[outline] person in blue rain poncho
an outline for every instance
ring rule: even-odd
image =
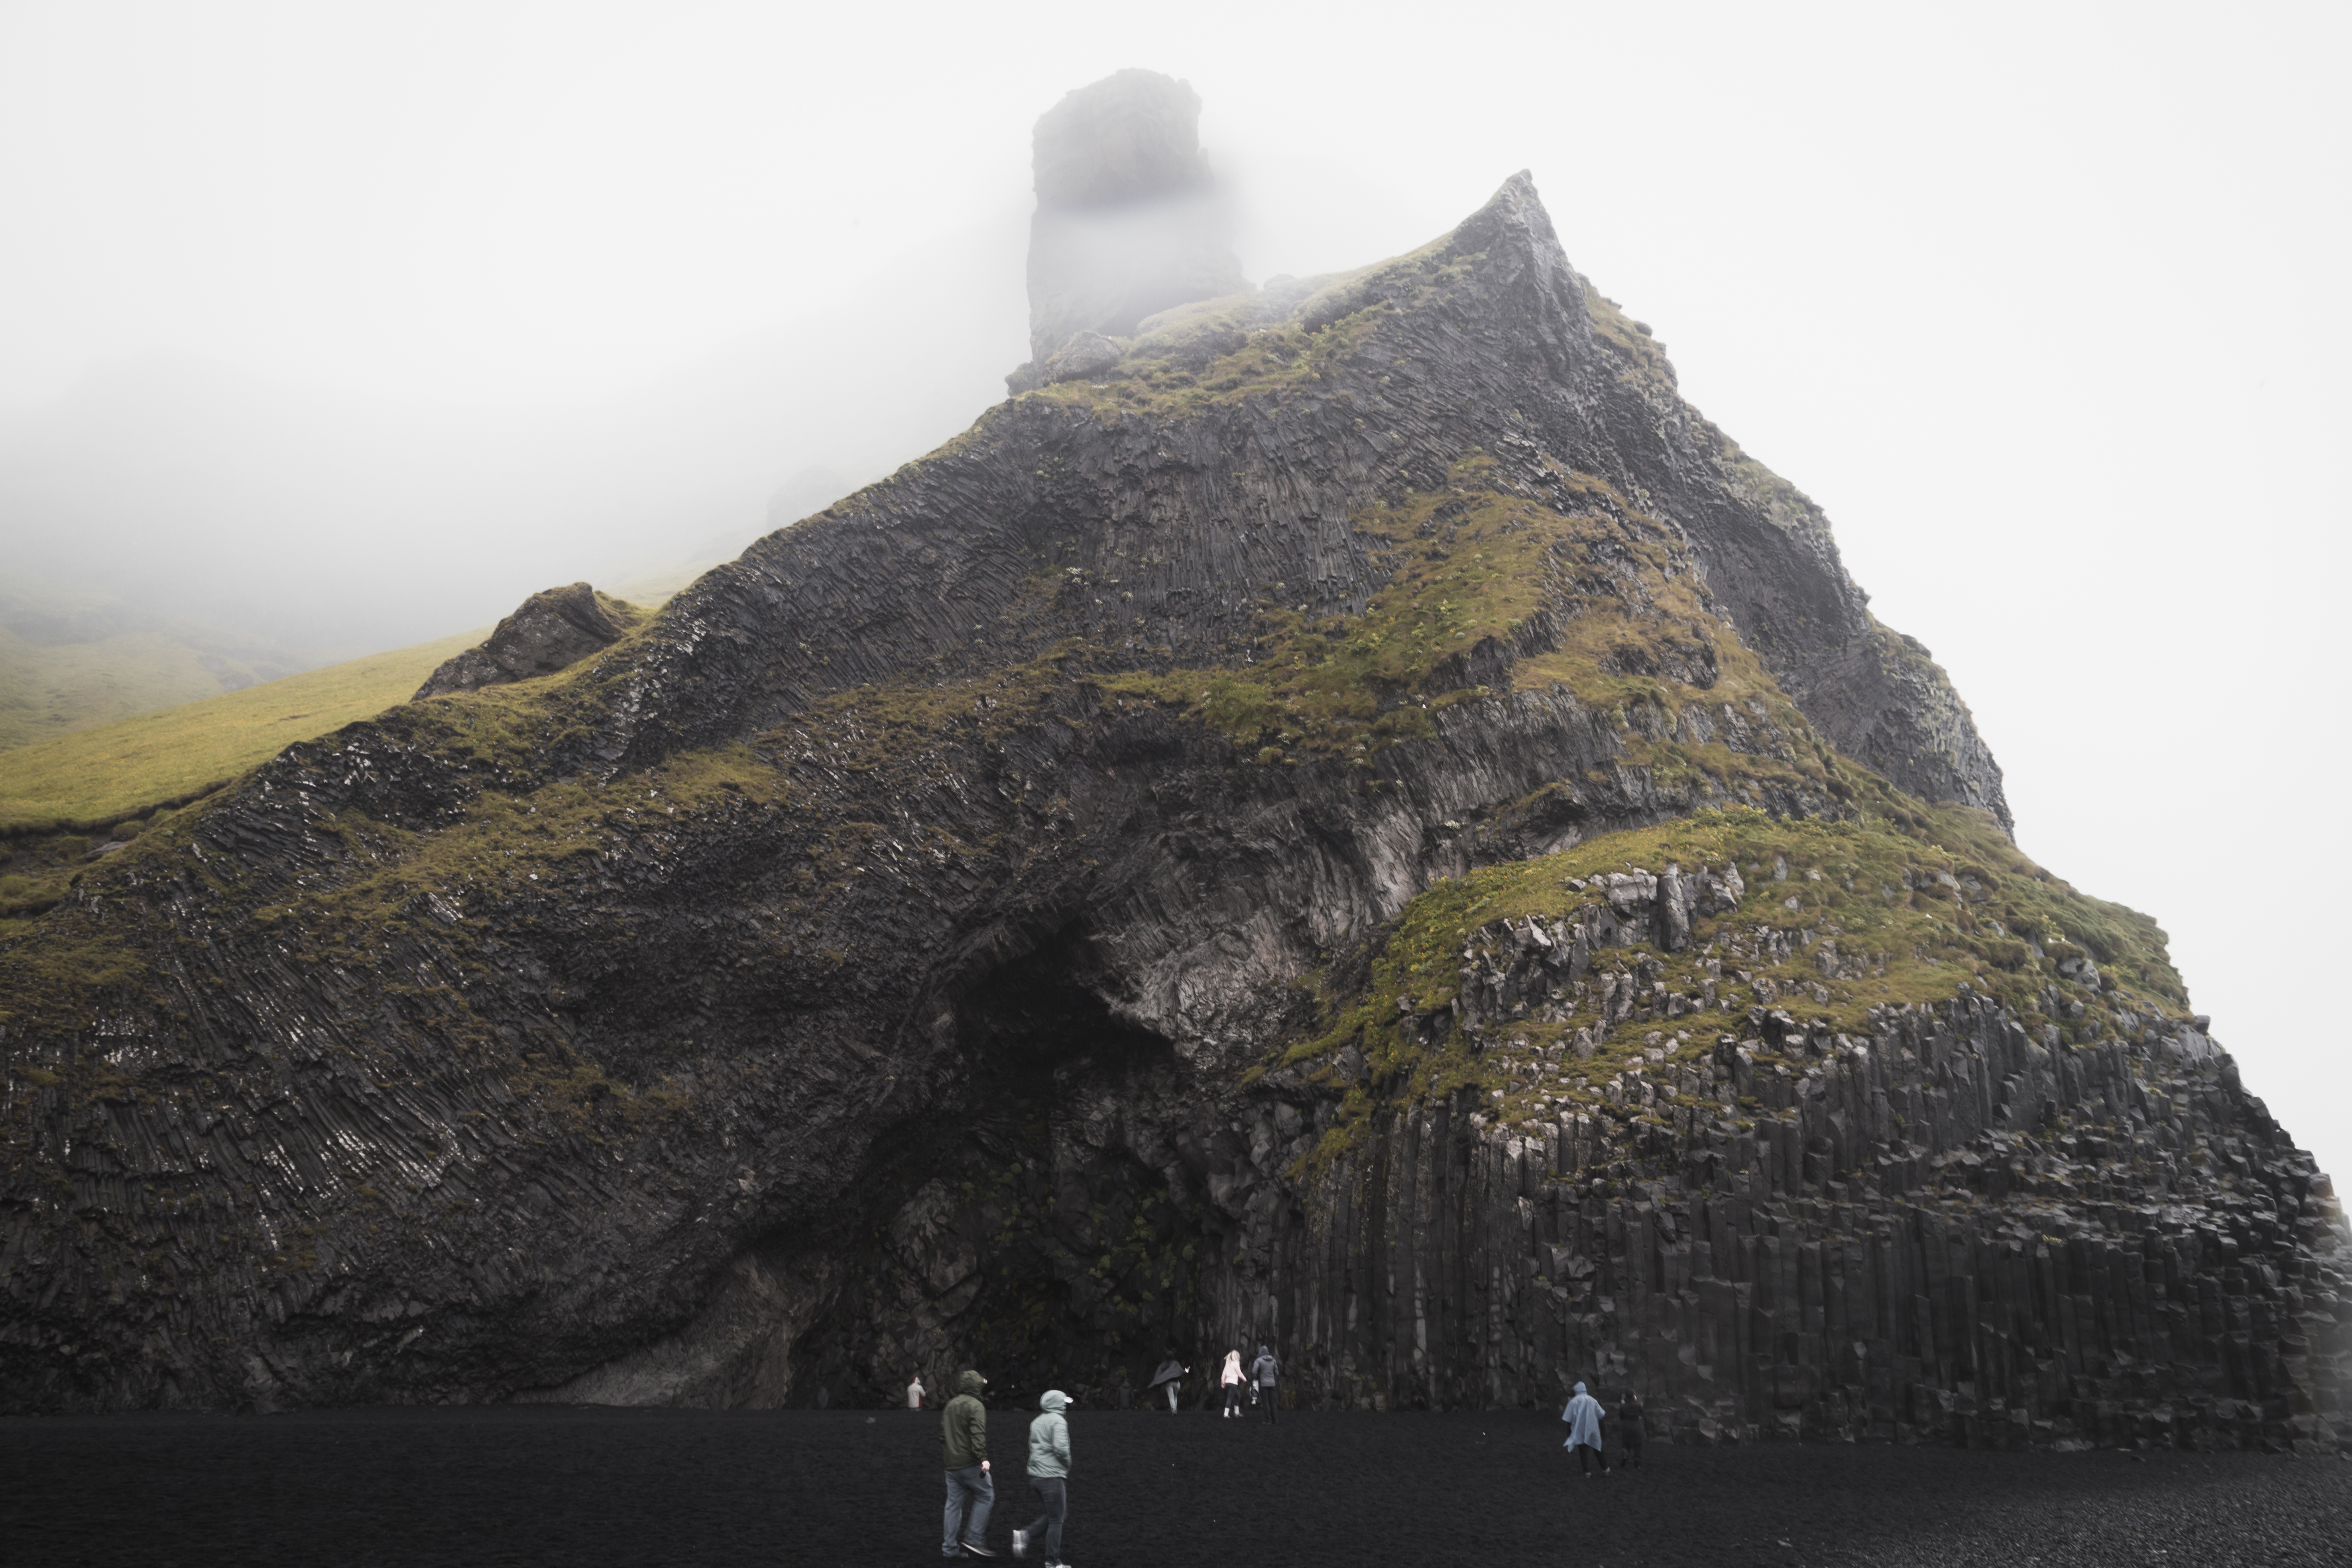
[[[1590,1478],[1593,1461],[1598,1458],[1601,1474],[1608,1475],[1609,1469],[1601,1428],[1603,1411],[1600,1402],[1588,1394],[1585,1384],[1580,1382],[1574,1385],[1574,1392],[1563,1413],[1562,1420],[1570,1426],[1570,1433],[1565,1446],[1575,1452],[1581,1472]]]

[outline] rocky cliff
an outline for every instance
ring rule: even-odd
[[[0,938],[0,1384],[9,1409],[533,1398],[715,1404],[860,1402],[976,1359],[1005,1387],[1098,1385],[1168,1347],[1278,1342],[1299,1401],[1383,1406],[1553,1403],[1573,1379],[1640,1387],[1659,1429],[1692,1440],[1785,1432],[2011,1442],[2332,1443],[2344,1383],[2347,1242],[2332,1193],[2194,1016],[2151,921],[2075,891],[2016,852],[1995,763],[1927,652],[1872,620],[1818,510],[1683,404],[1657,344],[1571,268],[1525,175],[1447,237],[1361,272],[1179,305],[1107,339],[1110,362],[1008,400],[942,450],[756,545],[563,671],[417,702],[287,753],[86,872],[64,904]]]

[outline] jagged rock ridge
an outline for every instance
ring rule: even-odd
[[[2055,885],[2009,845],[1998,773],[1940,670],[1869,618],[1818,512],[1682,405],[1656,347],[1570,268],[1524,175],[1447,237],[1364,272],[1180,307],[1141,323],[1102,374],[1015,397],[936,456],[760,542],[599,655],[538,686],[414,706],[303,748],[114,857],[0,956],[9,996],[0,1371],[13,1408],[542,1396],[730,1404],[873,1397],[906,1369],[982,1357],[1005,1384],[1092,1381],[1167,1342],[1280,1335],[1302,1398],[1393,1405],[1552,1400],[1570,1375],[1639,1382],[1665,1428],[1694,1437],[1780,1430],[2025,1441],[2329,1441],[2341,1388],[2342,1234],[2330,1191],[2190,1019],[2153,926]]]

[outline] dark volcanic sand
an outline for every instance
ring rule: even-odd
[[[1079,1568],[1267,1568],[1294,1563],[1710,1564],[2110,1564],[2352,1563],[2352,1462],[2249,1455],[2026,1455],[1826,1445],[1696,1449],[1653,1446],[1643,1470],[1584,1481],[1558,1446],[1565,1429],[1549,1415],[1294,1415],[1274,1429],[1217,1416],[1076,1411],[1067,1558]],[[890,1564],[936,1563],[942,1487],[936,1412],[732,1413],[501,1407],[364,1410],[256,1417],[163,1415],[0,1420],[0,1563],[45,1564]],[[1000,1489],[988,1539],[1002,1551],[1031,1510],[1023,1472],[1027,1413],[996,1410],[990,1429]]]

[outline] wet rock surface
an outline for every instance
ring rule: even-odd
[[[2352,1509],[2352,1463],[2246,1455],[2023,1455],[1811,1443],[1699,1449],[1652,1444],[1641,1468],[1586,1481],[1560,1448],[1556,1411],[1438,1415],[1296,1415],[1269,1428],[1207,1415],[1118,1414],[1079,1407],[1070,1415],[1075,1460],[1065,1552],[1071,1561],[1214,1567],[1242,1560],[1277,1563],[1571,1561],[1601,1568],[1945,1568],[1996,1563],[2137,1568],[2161,1561],[2287,1568],[2350,1561],[2341,1524]],[[724,1413],[487,1409],[331,1412],[269,1418],[124,1417],[0,1423],[0,1451],[14,1482],[0,1501],[0,1530],[13,1564],[151,1563],[735,1564],[783,1558],[856,1563],[936,1562],[940,1519],[938,1412]],[[1001,1556],[1035,1504],[1022,1480],[1027,1412],[996,1407],[989,1419],[998,1496],[987,1538]]]
[[[2333,1193],[2202,1032],[2167,1014],[2119,1023],[2079,963],[2034,1017],[1949,982],[1833,1029],[1763,984],[1664,977],[1667,963],[1803,963],[1823,999],[1890,959],[1822,928],[1798,893],[1717,859],[1627,863],[1556,921],[1464,920],[1461,952],[1402,1000],[1406,1034],[1501,1057],[1528,1017],[1567,1030],[1661,1037],[1539,1133],[1496,1121],[1487,1087],[1387,1081],[1361,1046],[1286,1063],[1419,900],[1499,868],[1704,813],[1870,828],[1943,799],[2006,823],[1998,772],[1938,669],[1890,653],[1815,510],[1679,403],[1663,358],[1573,272],[1524,176],[1449,237],[1398,262],[1162,321],[1105,371],[1003,404],[941,452],[762,542],[537,691],[418,703],[307,745],[89,869],[64,903],[0,945],[7,1078],[0,1184],[0,1400],[13,1410],[551,1399],[716,1406],[858,1403],[917,1368],[1138,1365],[1168,1345],[1276,1338],[1307,1404],[1385,1408],[1548,1405],[1589,1373],[1639,1383],[1662,1436],[1723,1442],[1794,1432],[2045,1447],[2092,1443],[2332,1451],[2341,1412],[2346,1256]],[[1941,869],[1899,896],[1966,893]]]

